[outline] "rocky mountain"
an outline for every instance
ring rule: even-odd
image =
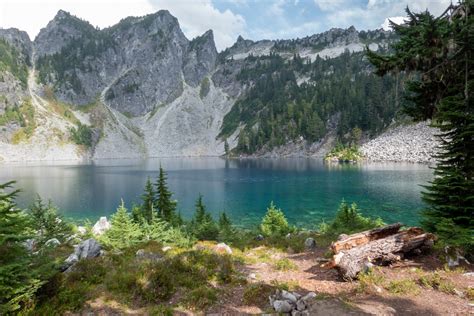
[[[225,143],[230,149],[237,148],[244,132],[262,125],[248,118],[242,100],[247,100],[246,106],[257,100],[253,89],[272,76],[282,78],[282,72],[289,78],[281,87],[285,91],[294,85],[308,87],[326,79],[317,75],[324,68],[325,76],[335,76],[336,65],[330,65],[330,60],[367,64],[360,52],[367,46],[373,49],[386,49],[394,39],[392,33],[380,30],[358,32],[355,28],[337,29],[299,39],[250,41],[239,37],[233,46],[220,53],[216,51],[212,29],[191,40],[187,39],[181,30],[177,19],[165,10],[142,17],[127,17],[112,27],[100,29],[64,11],[59,11],[32,42],[26,33],[15,29],[0,29],[0,160],[28,160],[182,156],[215,156],[224,154]],[[319,115],[327,130],[335,124],[333,120],[344,116],[338,108]],[[283,102],[290,103],[300,98],[297,94],[289,94]],[[277,61],[279,68],[269,73],[265,66]],[[358,68],[356,72],[371,74],[366,65]],[[281,142],[292,142],[297,137],[306,137],[296,133],[292,138],[285,138]],[[323,142],[325,138],[322,133],[310,141]],[[271,150],[270,139],[259,150]],[[319,70],[312,65],[322,64]],[[267,106],[258,113],[265,113]]]

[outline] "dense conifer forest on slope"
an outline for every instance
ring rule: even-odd
[[[277,54],[256,57],[250,56],[245,59],[245,64],[236,78],[250,88],[248,93],[236,103],[232,109],[225,117],[220,137],[229,137],[240,126],[245,126],[239,137],[237,152],[252,153],[266,146],[270,149],[301,137],[310,142],[316,142],[324,137],[332,125],[336,126],[337,134],[341,142],[350,142],[352,136],[351,132],[356,128],[373,135],[381,132],[390,124],[399,112],[401,107],[398,100],[403,86],[403,75],[379,77],[373,74],[373,69],[363,52],[353,53],[347,51],[338,57],[331,59],[323,59],[318,56],[314,62],[295,55],[291,60],[287,61]]]

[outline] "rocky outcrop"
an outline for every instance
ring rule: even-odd
[[[164,104],[169,104],[183,93],[183,76],[187,84],[195,87],[214,70],[217,56],[212,31],[208,31],[202,36],[190,41],[185,37],[180,28],[177,19],[165,10],[139,18],[128,18],[109,28],[102,30],[91,29],[81,20],[61,11],[35,39],[38,56],[43,56],[39,61],[39,67],[44,83],[53,85],[59,98],[65,102],[81,105],[93,102],[97,95],[103,95],[107,105],[128,116],[141,116]],[[66,34],[60,46],[55,45],[57,39],[51,37],[57,33]],[[72,56],[76,56],[74,62],[70,60]]]
[[[111,228],[111,224],[108,222],[107,217],[103,216],[96,222],[92,228],[92,233],[95,235],[99,236],[103,234],[108,230]]]
[[[30,39],[27,33],[24,31],[19,30],[15,28],[11,28],[7,29],[0,29],[0,38],[5,40],[9,44],[17,50],[19,54],[16,57],[20,59],[20,61],[29,65],[31,64],[31,60],[33,49],[33,44]]]
[[[416,124],[406,125],[402,125],[390,129],[373,139],[367,142],[361,146],[360,150],[364,156],[369,161],[389,161],[402,162],[425,163],[434,163],[433,155],[437,152],[437,148],[439,141],[435,135],[439,133],[439,130],[431,127],[429,122],[421,122]]]
[[[247,57],[274,54],[290,60],[296,51],[303,57],[313,59],[317,56],[335,57],[346,49],[357,52],[366,44],[382,47],[394,36],[381,30],[358,32],[355,28],[337,29],[295,40],[270,40],[252,41],[239,37],[233,46],[220,53],[216,50],[212,29],[191,40],[187,39],[181,30],[177,19],[165,10],[142,17],[128,17],[111,27],[101,30],[61,9],[32,43],[25,32],[14,29],[0,30],[0,36],[17,51],[20,61],[29,67],[28,83],[8,72],[0,73],[0,115],[4,114],[7,104],[19,106],[22,101],[31,99],[35,112],[35,130],[28,138],[12,145],[12,138],[22,128],[18,122],[5,122],[0,130],[0,160],[10,161],[41,160],[73,160],[93,158],[130,158],[196,156],[218,156],[224,154],[224,139],[218,137],[226,114],[232,109],[236,101],[245,96],[254,83],[238,80],[241,69],[251,66]],[[265,148],[254,155],[260,157],[323,157],[334,141],[334,131],[329,132],[319,143],[309,143],[303,139],[292,141],[277,148]],[[71,142],[70,131],[78,121],[93,128],[93,147],[77,146]],[[77,111],[53,112],[58,103],[62,106],[87,106],[87,114]],[[227,139],[230,149],[236,147],[241,125]],[[311,76],[302,76],[299,84],[311,83]]]
[[[269,297],[270,304],[275,311],[276,312],[282,314],[300,316],[306,315],[310,315],[307,309],[317,296],[315,292],[310,292],[303,296],[296,292],[290,292],[283,290],[277,290],[275,294]]]
[[[41,29],[34,41],[35,54],[35,58],[39,58],[46,55],[50,55],[61,52],[61,49],[74,42],[74,40],[94,32],[95,28],[89,23],[76,17],[65,11],[59,10],[53,19],[48,23],[46,27]]]
[[[66,259],[62,268],[63,271],[67,272],[71,271],[76,263],[80,260],[90,258],[94,258],[100,256],[102,248],[100,244],[96,240],[91,238],[84,241],[79,244],[80,245],[75,246],[74,252]]]

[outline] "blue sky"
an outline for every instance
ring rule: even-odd
[[[190,39],[203,33],[209,29],[213,29],[217,48],[221,50],[233,44],[238,35],[254,40],[265,39],[285,39],[305,36],[325,31],[334,27],[346,28],[353,25],[358,29],[373,29],[380,28],[387,18],[394,18],[404,16],[404,10],[407,5],[415,11],[429,10],[435,14],[440,14],[452,0],[0,0],[0,27],[15,27],[27,31],[32,38],[51,20],[59,9],[65,10],[102,28],[112,25],[127,16],[139,16],[165,9],[178,18],[184,33]]]

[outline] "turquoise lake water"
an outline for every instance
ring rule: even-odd
[[[156,178],[160,163],[168,173],[168,183],[183,217],[188,218],[192,216],[195,201],[199,193],[203,194],[205,203],[209,211],[217,216],[220,211],[226,211],[236,225],[251,226],[259,222],[271,200],[283,210],[292,223],[310,228],[332,217],[342,199],[357,203],[364,214],[381,217],[387,222],[400,221],[407,224],[418,224],[418,212],[424,207],[420,197],[421,186],[432,179],[432,170],[425,165],[415,164],[385,163],[352,165],[346,164],[326,164],[318,159],[261,159],[227,160],[219,158],[170,158],[143,160],[102,160],[85,164],[45,163],[32,165],[24,164],[0,165],[0,182],[15,180],[22,191],[17,200],[20,207],[25,207],[31,203],[37,193],[46,199],[51,199],[65,216],[70,218],[95,220],[100,216],[112,214],[122,198],[128,206],[139,202],[147,177]]]

